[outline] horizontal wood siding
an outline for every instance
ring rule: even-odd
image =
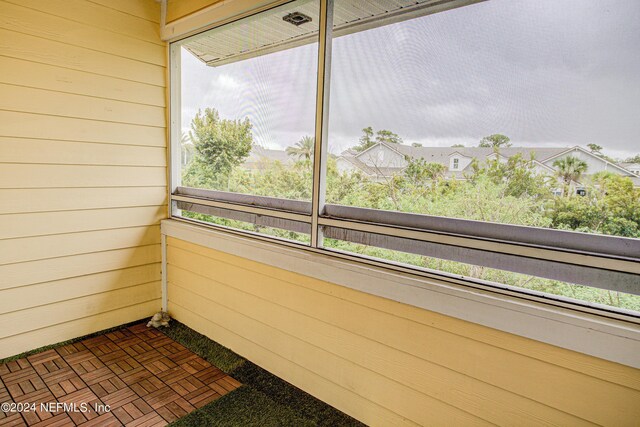
[[[168,23],[189,15],[213,4],[221,2],[223,0],[167,0],[167,12],[166,20]]]
[[[0,197],[0,358],[146,317],[160,309],[161,277],[160,220],[166,217],[166,44],[159,39],[160,5],[152,0],[0,0]]]
[[[391,301],[175,239],[168,238],[169,311],[178,319],[310,393],[371,425],[634,425],[640,417],[640,374],[638,370]]]

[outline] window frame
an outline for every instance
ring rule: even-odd
[[[332,32],[333,26],[333,0],[320,0],[320,13],[314,154],[312,200],[304,206],[282,199],[180,187],[180,167],[175,167],[174,162],[180,162],[181,109],[180,94],[180,47],[186,36],[169,44],[170,96],[170,154],[169,217],[211,228],[245,235],[344,259],[345,254],[323,246],[324,230],[329,237],[348,236],[355,244],[375,239],[380,247],[398,250],[410,247],[415,251],[430,250],[442,255],[446,250],[458,253],[456,260],[471,264],[492,254],[496,263],[487,266],[517,272],[525,272],[550,270],[556,273],[550,278],[592,280],[590,286],[640,294],[640,239],[635,239],[466,220],[324,204],[327,154],[328,112],[330,85]],[[640,314],[563,297],[429,270],[351,255],[348,259],[427,277],[453,280],[458,285],[574,310],[596,314],[640,324]],[[300,227],[309,227],[311,238],[310,245],[294,243],[188,219],[179,215],[179,210],[186,207],[232,219],[259,221],[263,225],[299,231]],[[447,3],[439,2],[428,14],[475,3],[476,0],[452,0]],[[197,31],[190,31],[189,36],[235,21],[228,19]],[[260,7],[254,14],[287,3],[280,0],[269,7]],[[624,286],[601,286],[614,278]],[[241,19],[252,14],[245,13],[236,18]]]

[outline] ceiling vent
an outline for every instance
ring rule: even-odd
[[[299,12],[293,12],[283,17],[283,20],[292,24],[296,26],[299,26],[308,22],[312,22],[312,18]]]

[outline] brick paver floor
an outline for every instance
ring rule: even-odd
[[[11,411],[0,411],[0,426],[145,426],[163,426],[241,386],[236,380],[155,329],[139,324],[0,365],[0,402],[3,408],[9,403]]]

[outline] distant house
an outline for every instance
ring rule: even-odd
[[[283,150],[268,149],[258,146],[254,146],[251,151],[248,157],[242,165],[243,169],[254,170],[259,170],[264,169],[269,162],[277,161],[284,164],[293,163],[295,159],[290,156]]]
[[[579,146],[542,148],[536,147],[512,147],[500,148],[497,152],[491,147],[417,147],[400,144],[379,143],[359,153],[352,149],[345,150],[336,158],[338,170],[342,172],[349,171],[359,171],[374,181],[381,181],[403,172],[411,159],[424,159],[424,161],[442,164],[446,169],[445,176],[451,179],[464,180],[472,171],[471,163],[475,158],[481,165],[496,159],[501,162],[507,162],[509,158],[519,154],[524,160],[528,161],[536,173],[552,176],[557,174],[553,162],[570,156],[578,158],[586,162],[588,166],[586,176],[605,171],[628,177],[633,181],[635,186],[640,187],[640,164],[625,163],[615,164]],[[251,170],[261,170],[270,162],[276,161],[286,164],[291,164],[296,160],[285,152],[287,151],[254,147],[242,167]]]
[[[619,165],[631,172],[638,176],[640,176],[640,163],[632,163],[624,162]]]
[[[497,158],[500,162],[505,162],[513,156],[520,154],[524,160],[531,160],[534,170],[541,174],[553,175],[556,171],[553,162],[571,156],[576,157],[586,162],[588,166],[586,177],[599,172],[607,171],[631,178],[636,186],[640,186],[640,177],[624,167],[610,162],[605,159],[578,146],[567,148],[509,147],[500,149],[497,153],[493,148],[475,147],[417,147],[398,144],[379,143],[361,152],[357,152],[351,149],[344,151],[337,159],[337,166],[339,171],[359,171],[374,180],[382,180],[403,172],[411,159],[423,159],[427,162],[439,163],[446,167],[446,177],[463,180],[468,174],[472,173],[471,165],[474,158],[482,164]]]

